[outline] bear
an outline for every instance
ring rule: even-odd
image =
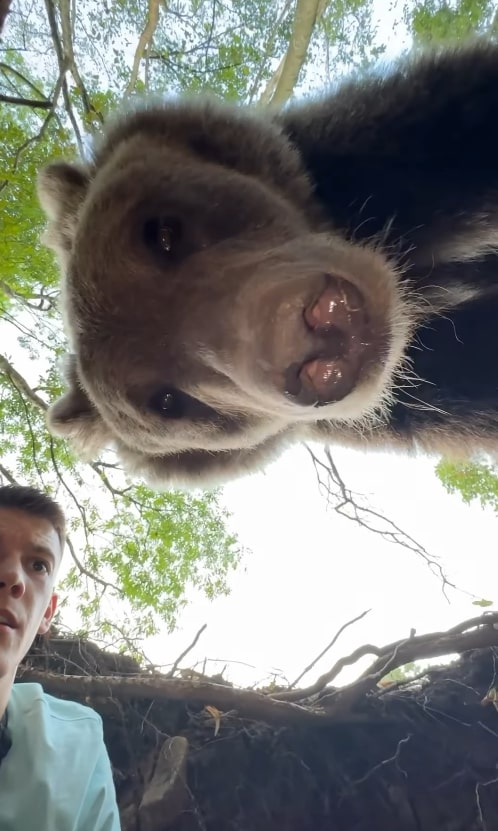
[[[481,451],[493,453],[498,445],[498,109],[498,45],[481,39],[404,57],[392,66],[355,75],[310,100],[292,102],[280,111],[225,103],[206,97],[144,100],[110,118],[88,161],[54,161],[39,172],[38,195],[48,220],[44,241],[56,251],[62,268],[61,307],[68,339],[65,394],[48,408],[49,430],[71,441],[82,459],[95,459],[103,448],[113,446],[130,476],[144,477],[152,487],[209,487],[263,467],[286,447],[298,441],[464,456]]]

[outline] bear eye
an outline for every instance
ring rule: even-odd
[[[175,388],[171,387],[164,387],[156,391],[149,401],[149,408],[154,412],[164,418],[177,419],[182,417],[185,412],[185,398],[181,392]]]
[[[147,247],[156,250],[161,250],[167,253],[173,253],[176,246],[182,238],[182,226],[180,221],[173,217],[154,217],[145,222],[143,228],[143,238]]]

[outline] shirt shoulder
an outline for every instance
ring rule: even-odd
[[[79,721],[89,721],[101,726],[102,720],[99,714],[92,708],[74,701],[57,698],[45,692],[39,683],[15,683],[12,689],[7,710],[14,710],[27,716],[43,709],[46,717],[68,722]]]

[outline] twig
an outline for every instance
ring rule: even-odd
[[[330,643],[322,651],[301,673],[289,686],[289,689],[295,688],[299,682],[316,664],[334,645],[345,629],[357,622],[367,615],[372,610],[366,610],[359,615],[343,624],[336,633]]]
[[[179,664],[183,659],[192,649],[195,646],[204,630],[208,627],[206,622],[198,631],[190,645],[179,655],[173,664],[172,668],[165,677],[172,678],[178,668]]]
[[[441,578],[444,596],[447,587],[458,588],[447,577],[441,565],[435,556],[431,556],[424,546],[404,531],[394,522],[369,506],[362,505],[358,503],[359,496],[351,492],[346,486],[333,459],[329,448],[324,448],[324,454],[328,463],[325,463],[305,444],[315,467],[319,487],[325,491],[328,504],[340,515],[368,530],[379,535],[388,542],[401,545],[405,548],[421,557],[434,574]],[[375,525],[371,520],[387,525],[384,529]],[[326,481],[321,477],[320,470],[325,471]]]

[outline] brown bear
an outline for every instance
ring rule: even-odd
[[[261,466],[286,445],[305,438],[364,447],[387,446],[447,453],[492,450],[498,446],[498,91],[498,45],[479,41],[403,60],[386,74],[378,71],[346,81],[325,96],[275,112],[227,105],[207,99],[149,101],[113,119],[87,163],[52,163],[39,174],[40,199],[49,219],[47,241],[58,253],[63,269],[62,306],[71,351],[67,363],[67,392],[49,411],[50,430],[70,439],[83,457],[94,457],[105,445],[114,445],[127,470],[163,487],[173,484],[209,485]]]

